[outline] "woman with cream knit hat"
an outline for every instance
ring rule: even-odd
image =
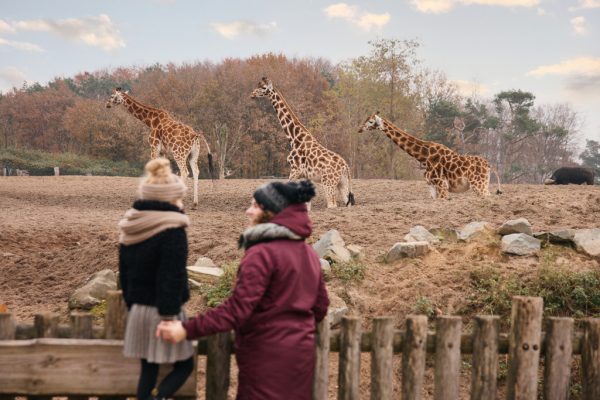
[[[182,180],[171,172],[169,161],[163,157],[148,161],[145,167],[146,175],[139,186],[137,199],[119,222],[119,259],[120,281],[125,301],[129,310],[124,343],[124,356],[141,359],[141,371],[136,398],[141,400],[171,397],[184,383],[193,369],[193,345],[188,341],[172,344],[155,337],[154,333],[160,321],[173,320],[186,320],[181,306],[189,299],[186,267],[187,263],[188,243],[185,229],[189,224],[189,218],[183,213],[183,201],[187,188]],[[174,363],[173,370],[156,386],[160,363]]]

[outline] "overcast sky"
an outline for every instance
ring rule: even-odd
[[[0,0],[0,90],[5,91],[13,86],[20,87],[24,81],[46,83],[55,77],[69,77],[80,72],[123,66],[145,66],[157,63],[177,63],[210,60],[217,62],[227,57],[243,57],[266,52],[283,53],[292,57],[325,57],[334,63],[370,53],[369,40],[379,38],[417,39],[423,44],[418,54],[425,66],[443,71],[468,94],[476,90],[480,96],[491,97],[502,90],[519,89],[536,94],[536,104],[568,103],[585,119],[581,137],[600,141],[600,0],[406,0],[384,1],[250,0],[231,1],[175,0]]]

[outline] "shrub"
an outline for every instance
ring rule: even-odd
[[[345,284],[354,283],[358,283],[362,281],[365,277],[366,265],[354,260],[349,262],[343,263],[333,263],[331,267],[330,277],[338,279]]]
[[[203,284],[200,290],[206,301],[207,307],[216,307],[231,295],[236,280],[239,263],[238,261],[223,264],[222,267],[224,274],[220,276],[215,284]]]

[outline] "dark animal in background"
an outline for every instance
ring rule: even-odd
[[[576,184],[583,184],[594,185],[594,172],[591,168],[577,167],[561,167],[554,171],[551,177],[545,180],[543,184],[555,184],[559,185]]]

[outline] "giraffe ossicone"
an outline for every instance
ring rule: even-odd
[[[433,198],[448,198],[448,192],[458,193],[464,192],[471,188],[480,196],[489,196],[489,183],[491,170],[496,176],[498,185],[497,194],[501,194],[500,181],[497,173],[484,158],[478,156],[462,155],[441,144],[416,138],[396,126],[388,120],[382,117],[376,112],[367,118],[359,128],[359,132],[370,130],[380,130],[409,155],[417,160],[420,164],[425,166],[425,178],[430,187],[430,191]]]
[[[112,105],[122,105],[135,117],[152,129],[148,140],[151,147],[151,159],[157,158],[161,153],[172,154],[183,178],[187,179],[188,175],[187,162],[189,162],[193,179],[193,210],[198,206],[198,182],[199,172],[198,161],[201,143],[205,144],[207,151],[209,171],[212,179],[214,175],[211,150],[203,132],[196,132],[193,128],[174,119],[170,114],[163,110],[148,106],[135,99],[121,88],[116,87],[106,104],[106,108],[111,108]]]
[[[251,94],[251,98],[265,97],[269,98],[282,127],[291,144],[291,151],[287,157],[287,161],[291,168],[289,180],[307,179],[321,183],[324,189],[328,208],[337,207],[338,195],[347,207],[355,204],[354,196],[351,190],[351,173],[347,163],[340,155],[328,149],[319,143],[316,139],[300,121],[283,96],[267,77],[263,77]]]

